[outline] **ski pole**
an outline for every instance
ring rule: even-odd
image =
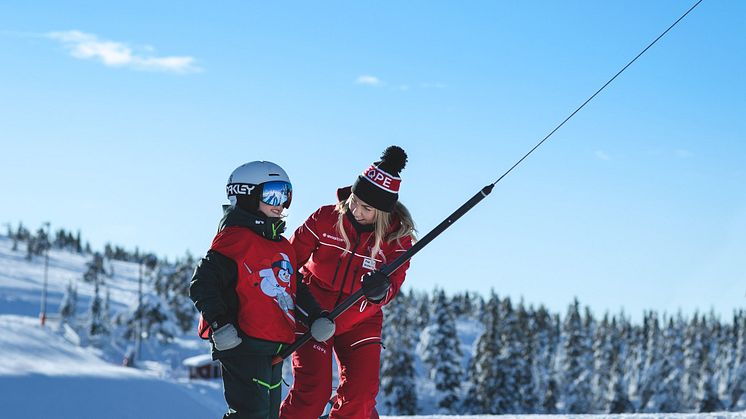
[[[703,1],[699,0],[621,69],[550,132],[493,183],[484,187],[468,201],[419,241],[411,248],[389,265],[383,265],[380,271],[387,275],[392,273],[409,259],[490,193],[495,185],[499,182],[536,150],[567,122],[572,118],[648,50],[664,36]],[[311,339],[310,329],[273,359],[274,366]],[[346,299],[330,313],[330,318],[334,319],[362,298],[364,294],[361,288]]]
[[[486,186],[479,191],[471,198],[420,240],[419,240],[409,249],[391,263],[383,265],[379,271],[388,276],[394,272],[435,238],[483,199],[490,194],[495,185],[494,183]],[[332,321],[364,297],[364,290],[360,288],[345,299],[329,313],[329,317]],[[286,348],[273,358],[273,365],[277,364],[281,362],[313,337],[311,335],[310,330],[302,335],[292,344]]]

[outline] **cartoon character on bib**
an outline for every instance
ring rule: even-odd
[[[295,307],[291,295],[287,292],[294,270],[287,255],[280,252],[274,259],[270,268],[261,269],[258,273],[262,280],[260,286],[263,293],[269,297],[273,298],[287,316],[293,321],[295,321],[292,311]]]

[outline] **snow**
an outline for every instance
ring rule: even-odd
[[[0,237],[0,367],[0,402],[2,418],[112,418],[220,418],[226,409],[220,380],[188,380],[186,365],[192,361],[209,359],[208,346],[191,332],[177,337],[169,344],[158,344],[154,339],[146,340],[136,368],[122,367],[122,359],[128,348],[91,345],[70,326],[60,324],[54,317],[70,280],[78,286],[78,315],[84,315],[93,294],[93,286],[80,281],[89,257],[56,250],[50,251],[48,278],[48,312],[50,319],[44,328],[39,325],[40,298],[44,274],[44,258],[36,257],[30,261],[25,260],[25,251],[11,251],[12,243],[7,237]],[[114,276],[105,280],[110,293],[112,310],[116,312],[130,309],[137,301],[138,264],[113,261]],[[660,415],[576,415],[585,418],[746,418],[746,413]],[[479,330],[470,325],[458,323],[459,330],[470,338],[462,342],[464,352],[468,352]],[[497,416],[411,416],[407,418],[493,418]],[[540,419],[557,417],[532,415],[528,416],[499,416],[504,419],[515,418]],[[287,363],[283,373],[288,383],[292,380]],[[382,416],[389,419],[404,418],[400,416]]]

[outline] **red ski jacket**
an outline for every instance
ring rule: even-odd
[[[256,216],[235,207],[225,207],[225,214],[210,249],[197,266],[190,287],[190,296],[202,315],[199,327],[200,336],[208,339],[210,331],[208,325],[222,318],[235,324],[244,335],[278,343],[291,343],[295,340],[296,316],[295,306],[299,305],[308,313],[318,312],[318,307],[305,287],[296,283],[296,260],[295,251],[286,238],[280,237],[276,240],[270,240],[252,230],[257,220]]]
[[[285,238],[277,242],[264,239],[249,229],[238,227],[228,227],[217,234],[210,249],[235,260],[238,270],[238,276],[235,289],[239,301],[237,317],[238,325],[243,332],[250,336],[274,342],[292,343],[295,338],[295,312],[294,308],[296,291],[294,270],[296,265],[294,251]]]
[[[350,243],[350,250],[345,252],[345,242],[337,230],[336,224],[339,216],[333,204],[319,208],[294,233],[290,241],[296,252],[298,263],[304,276],[304,281],[321,307],[330,311],[342,301],[361,287],[361,277],[365,274],[381,267],[382,264],[390,263],[412,246],[411,236],[406,236],[398,241],[383,242],[377,255],[370,257],[375,238],[373,232],[358,232],[347,217],[343,217],[343,225]],[[341,334],[380,311],[381,307],[393,299],[404,281],[409,265],[409,260],[390,276],[391,286],[386,297],[378,304],[371,303],[364,299],[359,303],[346,311],[336,319],[336,333]],[[390,232],[399,228],[400,224],[398,218],[392,217]],[[349,196],[349,187],[339,190],[340,200]]]

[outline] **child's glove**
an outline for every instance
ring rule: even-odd
[[[227,323],[220,327],[216,328],[218,326],[218,322],[213,322],[213,330],[212,339],[216,349],[220,351],[223,351],[235,348],[243,341],[238,335],[236,328],[231,323]]]
[[[329,312],[323,310],[315,319],[311,321],[311,325],[310,329],[313,339],[319,342],[323,342],[329,339],[334,335],[336,327],[334,320],[329,318]]]

